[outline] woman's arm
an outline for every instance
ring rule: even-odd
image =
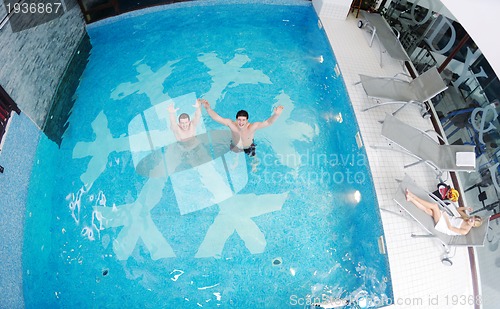
[[[463,223],[460,228],[457,228],[451,225],[448,215],[445,212],[443,215],[448,228],[450,230],[461,235],[466,235],[470,230],[472,226],[466,221],[466,226],[464,227],[462,227]]]
[[[469,214],[467,212],[471,213],[470,212],[472,211],[472,208],[468,207],[468,208],[461,206],[457,208],[457,210],[461,217],[465,220],[469,218]]]

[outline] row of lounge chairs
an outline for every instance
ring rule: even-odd
[[[476,170],[474,145],[448,145],[445,141],[437,132],[432,131],[441,141],[436,141],[429,133],[411,126],[395,117],[398,111],[407,105],[416,104],[421,106],[447,88],[437,70],[433,67],[411,81],[407,81],[395,78],[375,77],[360,75],[361,80],[356,84],[361,84],[368,97],[376,99],[377,103],[363,110],[366,111],[381,106],[392,104],[403,104],[400,108],[391,114],[387,114],[383,122],[382,135],[390,141],[389,146],[374,146],[378,148],[388,148],[404,152],[415,157],[418,161],[404,167],[408,167],[420,163],[425,163],[434,169],[440,177],[444,171],[462,171],[471,172]]]
[[[386,114],[380,134],[387,139],[387,145],[371,146],[377,149],[389,149],[405,153],[415,158],[416,162],[403,166],[406,168],[420,163],[424,163],[431,167],[440,179],[444,172],[455,171],[462,171],[471,172],[476,170],[475,145],[450,145],[438,134],[434,132],[440,140],[437,140],[427,132],[418,129],[402,121],[395,116],[403,107],[410,105],[418,105],[423,108],[427,102],[447,88],[436,68],[433,67],[416,78],[410,81],[394,78],[360,75],[361,80],[356,84],[361,84],[368,97],[375,99],[377,104],[364,109],[364,111],[381,106],[393,104],[401,104],[402,106],[391,114]],[[404,190],[409,189],[418,196],[446,207],[439,199],[433,198],[431,194],[417,185],[407,174],[394,194],[393,200],[407,214],[421,225],[426,233],[425,235],[412,234],[413,237],[421,236],[430,237],[436,237],[443,245],[446,253],[442,258],[443,264],[452,265],[448,255],[450,247],[461,246],[483,246],[490,221],[486,219],[484,224],[477,228],[473,228],[466,236],[450,236],[435,230],[433,218],[406,200]],[[446,211],[453,215],[460,216],[454,207],[447,207]]]

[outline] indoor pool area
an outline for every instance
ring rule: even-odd
[[[443,247],[435,238],[410,236],[422,231],[418,224],[404,216],[393,199],[401,180],[408,175],[426,188],[436,186],[436,174],[424,164],[403,168],[415,160],[405,154],[373,147],[386,142],[380,133],[385,115],[396,110],[393,105],[363,111],[374,103],[358,83],[360,75],[391,76],[409,69],[379,50],[376,42],[370,47],[371,34],[360,27],[354,11],[342,21],[321,7],[322,1],[285,0],[275,1],[190,1],[156,6],[108,18],[85,25],[91,47],[71,98],[75,102],[64,125],[64,132],[57,142],[36,128],[26,113],[12,114],[1,146],[2,184],[1,214],[2,236],[1,285],[6,296],[0,304],[1,308],[422,308],[479,308],[481,295],[474,258],[467,247],[455,247],[450,254],[453,266],[443,264]],[[236,151],[230,129],[208,112],[205,102],[221,117],[233,120],[238,111],[247,110],[249,123],[272,123],[254,133],[254,152]],[[433,129],[431,120],[422,118],[420,109],[410,106],[397,113],[398,119],[423,129]],[[188,114],[192,131],[189,139],[178,139],[182,115]]]

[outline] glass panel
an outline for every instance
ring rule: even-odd
[[[421,73],[433,66],[437,66],[449,89],[435,98],[432,102],[449,143],[475,145],[477,171],[473,173],[457,173],[460,186],[464,192],[465,205],[474,209],[473,213],[485,217],[500,212],[500,150],[499,115],[500,83],[497,76],[473,39],[440,1],[419,1],[394,0],[385,2],[381,11],[391,25],[402,33],[401,42],[409,55],[417,71]],[[496,219],[490,225],[486,246],[478,249],[484,308],[496,308],[500,289],[495,283],[500,271],[499,245],[500,241],[500,222]]]

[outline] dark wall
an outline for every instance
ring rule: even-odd
[[[20,13],[12,16],[0,31],[0,57],[1,61],[0,70],[0,83],[25,114],[40,128],[44,126],[59,84],[70,61],[86,32],[85,25],[80,9],[75,0],[60,0],[52,2],[63,2],[56,14],[54,5],[51,13],[45,12],[42,7],[36,14]],[[12,6],[12,0],[1,0],[0,5],[0,19],[7,15],[7,8]],[[52,1],[38,1],[46,4]],[[25,1],[29,3],[34,1]]]

